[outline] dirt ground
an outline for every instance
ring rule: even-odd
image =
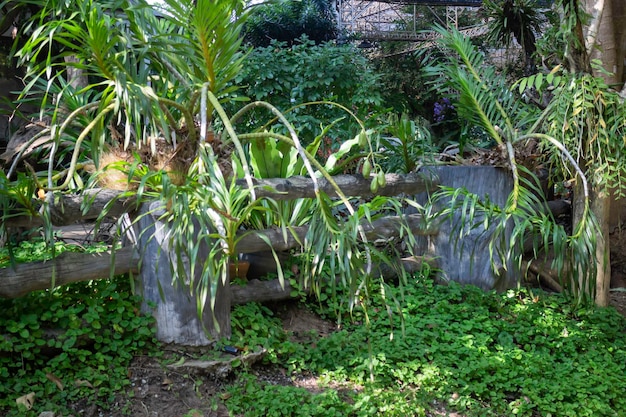
[[[122,394],[112,406],[115,411],[102,411],[97,407],[78,404],[74,408],[76,417],[119,417],[123,416],[152,417],[224,417],[230,415],[223,403],[224,387],[236,381],[236,373],[218,376],[213,373],[199,370],[174,370],[164,367],[159,360],[148,357],[136,357],[128,370],[131,382],[132,396]],[[336,329],[334,323],[322,319],[294,302],[282,304],[275,309],[293,340],[301,342],[314,330],[323,337]],[[281,368],[254,365],[251,370],[261,381],[277,384],[303,387],[313,392],[322,391],[314,378],[302,375],[294,378],[286,375]],[[165,354],[177,357],[185,353],[185,347],[165,346]]]

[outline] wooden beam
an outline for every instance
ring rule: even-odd
[[[0,268],[0,298],[16,298],[36,290],[41,290],[76,282],[107,278],[111,275],[125,274],[130,272],[138,273],[138,259],[133,247],[117,249],[114,253],[110,252],[91,254],[66,252],[51,260],[25,264],[18,264],[13,267]]]
[[[273,248],[277,251],[282,251],[298,247],[305,237],[309,226],[293,227],[287,234],[286,240],[281,229],[269,229],[258,231],[246,232],[237,244],[235,252],[240,253],[252,253],[270,250],[263,236],[271,242]],[[415,235],[425,236],[438,234],[438,229],[436,225],[427,225],[419,214],[412,214],[403,216],[393,216],[383,217],[374,221],[370,224],[366,222],[362,223],[366,237],[369,241],[386,240],[399,236],[401,230],[403,226],[408,228]]]
[[[294,289],[287,280],[282,288],[278,279],[260,281],[262,280],[252,279],[245,285],[231,285],[231,303],[234,305],[252,302],[271,302],[287,300],[293,298],[292,293]],[[438,264],[436,259],[429,257],[417,256],[419,257],[409,257],[398,260],[398,267],[402,268],[408,273],[413,273],[418,271],[422,268],[424,264],[428,264],[431,268],[436,268]],[[397,275],[397,270],[389,265],[381,264],[374,267],[374,270],[386,277],[390,278]]]
[[[292,200],[298,198],[315,198],[313,181],[310,177],[300,176],[295,176],[283,179],[279,178],[269,179],[253,179],[253,183],[257,186],[256,192],[258,197],[268,197],[278,200]],[[386,187],[380,187],[376,195],[387,196],[395,196],[403,193],[411,195],[434,190],[438,184],[437,178],[429,173],[418,172],[407,174],[386,174]],[[373,195],[370,189],[371,180],[365,178],[361,175],[337,175],[332,178],[346,196],[357,196],[364,197]],[[325,178],[317,178],[319,189],[332,197],[337,197],[336,191]],[[245,186],[245,180],[238,180],[239,185]]]
[[[26,294],[32,291],[50,288],[53,283],[57,286],[82,281],[109,277],[112,267],[115,275],[138,271],[138,259],[133,247],[119,249],[113,253],[109,252],[96,254],[74,253],[69,252],[60,255],[54,260],[15,265],[15,269],[11,267],[0,269],[0,298],[15,298]],[[286,240],[280,230],[270,229],[249,233],[242,237],[236,248],[237,253],[250,253],[264,251],[269,249],[265,240],[260,236],[264,236],[269,240],[276,251],[283,251],[299,246],[306,234],[308,226],[293,228],[293,234],[289,233]],[[435,228],[425,226],[420,215],[414,215],[382,217],[371,224],[364,223],[364,231],[369,240],[390,239],[398,235],[404,223],[414,234],[425,235],[437,233]]]
[[[91,221],[97,219],[108,205],[107,217],[111,217],[115,218],[127,213],[133,212],[135,208],[134,203],[135,200],[130,198],[122,199],[117,198],[123,193],[117,190],[105,189],[89,189],[78,195],[68,194],[63,194],[55,197],[55,201],[51,208],[51,218],[53,226],[65,226],[87,221]],[[21,227],[32,228],[42,226],[43,224],[42,218],[38,216],[21,216],[8,219],[6,222],[8,227]]]
[[[118,199],[123,191],[107,189],[89,189],[78,195],[64,194],[55,197],[55,202],[51,209],[53,226],[64,226],[83,221],[95,220],[109,204],[107,216],[115,218],[135,210],[135,199]],[[257,186],[257,196],[281,200],[291,200],[299,198],[314,198],[313,180],[308,177],[297,176],[284,179],[280,178],[268,179],[253,179],[253,183]],[[385,175],[387,183],[385,187],[380,187],[376,195],[387,196],[393,196],[403,194],[411,195],[434,189],[438,183],[437,178],[429,173],[412,173],[410,174],[389,174]],[[367,197],[372,195],[370,188],[370,180],[364,178],[360,175],[337,175],[334,179],[345,195]],[[37,216],[29,217],[23,216],[13,218],[7,221],[7,226],[33,228],[43,225],[41,218]],[[326,179],[320,177],[318,181],[320,189],[332,197],[337,197],[334,189]],[[245,181],[240,179],[239,184],[246,187]]]

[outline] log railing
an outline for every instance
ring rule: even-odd
[[[35,290],[47,289],[52,285],[63,285],[74,282],[85,281],[138,271],[139,256],[135,248],[130,247],[97,254],[67,253],[60,255],[54,260],[17,265],[0,269],[0,298],[15,298]],[[120,191],[111,190],[90,190],[84,197],[63,195],[52,208],[52,223],[57,226],[96,219],[107,204],[113,201],[110,216],[118,216],[132,211],[134,204],[131,200],[119,200]],[[236,249],[237,253],[253,253],[267,250],[267,241],[273,242],[274,250],[281,251],[297,247],[308,230],[307,226],[293,228],[294,235],[288,234],[286,241],[281,231],[271,229],[249,232],[239,240]],[[404,216],[391,216],[378,219],[371,223],[363,223],[366,239],[390,239],[397,236],[402,225],[409,228],[415,235],[431,235],[437,232],[436,228],[427,225],[418,213]],[[283,200],[314,197],[312,181],[309,177],[293,177],[285,179],[271,179],[255,180],[258,196]],[[410,195],[434,189],[437,185],[437,178],[427,173],[415,173],[406,175],[386,174],[386,186],[379,188],[377,195],[393,196],[404,193]],[[341,175],[333,177],[345,195],[367,197],[372,195],[368,180],[359,175]],[[289,290],[274,291],[277,287],[275,282],[253,283],[248,290],[237,289],[233,295],[233,303],[240,303],[250,299],[250,291],[258,294],[273,293],[272,297],[285,297]],[[37,226],[41,224],[39,218],[17,218],[10,224],[16,226]],[[334,190],[326,179],[318,179],[319,189],[335,197]],[[84,211],[84,198],[90,198],[89,210]],[[402,263],[409,268],[413,261],[409,260]]]

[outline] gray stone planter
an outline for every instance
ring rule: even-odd
[[[210,345],[221,337],[230,337],[231,332],[230,321],[230,285],[217,285],[217,299],[213,313],[208,304],[211,294],[207,299],[202,317],[198,317],[196,300],[185,285],[172,285],[172,270],[170,266],[170,260],[175,258],[169,247],[167,235],[169,228],[167,224],[158,220],[160,213],[153,211],[159,207],[159,202],[143,205],[138,214],[138,219],[133,228],[137,247],[141,258],[140,271],[136,285],[137,291],[143,298],[142,310],[152,313],[157,323],[157,338],[160,342],[192,346]],[[207,247],[201,247],[201,260],[208,252]]]

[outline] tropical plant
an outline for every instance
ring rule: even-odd
[[[536,76],[520,80],[519,89],[533,88],[541,94],[549,94],[551,99],[542,119],[542,128],[546,133],[559,140],[565,148],[570,149],[572,155],[582,168],[589,181],[589,188],[584,190],[584,184],[576,182],[574,208],[574,223],[578,222],[585,214],[584,197],[588,195],[591,199],[591,209],[601,228],[597,236],[598,245],[595,257],[597,264],[595,271],[597,275],[587,284],[586,294],[601,305],[608,305],[608,287],[610,280],[610,263],[608,259],[608,223],[611,195],[622,197],[626,186],[624,175],[624,149],[622,141],[618,139],[626,135],[626,112],[623,105],[623,100],[618,93],[610,88],[602,78],[588,74],[573,75],[557,67],[547,76]],[[568,177],[575,177],[574,173],[567,169],[560,158],[552,155],[552,164],[560,169]]]
[[[431,133],[427,125],[425,120],[411,120],[405,112],[400,117],[392,114],[389,118],[388,132],[392,135],[391,137],[383,136],[380,138],[380,142],[386,170],[393,172],[398,172],[407,173],[414,172],[424,160],[428,159],[428,154],[434,150],[431,140]]]
[[[536,71],[535,54],[537,49],[536,44],[536,40],[537,34],[541,32],[541,27],[543,22],[542,15],[538,10],[539,4],[538,0],[485,0],[482,5],[487,13],[489,25],[488,41],[498,44],[503,44],[508,47],[513,37],[522,48],[524,56],[525,67],[524,71],[528,76]]]
[[[569,146],[590,181],[589,193],[592,199],[591,209],[600,226],[597,242],[595,275],[590,293],[598,305],[606,306],[609,302],[610,267],[609,228],[612,187],[617,187],[617,196],[623,193],[623,157],[621,153],[622,143],[616,138],[623,137],[624,123],[623,99],[612,89],[623,89],[623,64],[615,55],[626,48],[625,40],[615,36],[622,21],[620,17],[621,3],[613,1],[600,2],[583,0],[559,0],[554,2],[561,18],[556,30],[551,33],[550,51],[554,51],[560,65],[555,66],[552,77],[542,77],[538,75],[530,80],[536,83],[546,101],[553,95],[545,90],[556,87],[555,96],[546,109],[545,120],[551,120],[543,128]],[[577,181],[574,196],[574,219],[578,219],[583,215],[588,194]],[[597,55],[602,50],[601,61],[593,58]],[[609,68],[617,72],[613,74],[603,68]]]
[[[201,313],[210,292],[209,306],[215,305],[216,286],[227,277],[226,262],[235,256],[242,225],[249,225],[254,213],[273,212],[280,217],[280,211],[270,198],[258,199],[250,174],[251,168],[244,143],[269,138],[294,148],[305,171],[313,180],[316,202],[311,218],[311,226],[303,244],[310,279],[322,286],[320,270],[327,264],[356,293],[362,280],[368,279],[371,269],[370,251],[361,223],[361,216],[338,188],[329,173],[341,156],[358,145],[373,157],[369,135],[363,123],[346,107],[328,102],[321,105],[342,109],[354,124],[357,135],[342,146],[324,166],[302,146],[297,130],[277,108],[266,102],[255,101],[236,108],[239,76],[246,55],[241,49],[241,31],[248,12],[242,1],[200,0],[194,3],[166,0],[162,14],[156,17],[153,9],[143,2],[74,0],[73,2],[39,2],[43,10],[24,27],[25,45],[17,53],[20,63],[27,66],[27,87],[21,97],[40,96],[42,112],[48,116],[51,150],[45,155],[49,161],[46,184],[36,184],[48,193],[43,212],[53,203],[53,193],[65,190],[76,172],[79,159],[90,157],[97,167],[102,153],[119,148],[130,149],[137,154],[136,160],[115,165],[126,166],[129,187],[121,196],[135,196],[138,203],[155,199],[161,204],[152,213],[169,225],[168,243],[175,253],[171,259],[173,275],[198,295],[198,308]],[[253,111],[265,108],[270,121],[254,131],[234,127]],[[69,167],[57,178],[57,156],[66,139],[72,143]],[[76,90],[63,79],[71,68],[81,69],[90,82]],[[340,199],[331,201],[319,188],[318,178],[321,174],[333,186]],[[348,221],[335,215],[337,205],[341,205],[349,217]],[[208,248],[210,254],[202,261],[197,257],[201,247]],[[245,186],[235,182],[240,169]],[[67,101],[79,103],[69,111]],[[236,109],[230,117],[224,108]],[[65,60],[66,55],[72,55],[77,59]],[[290,232],[283,226],[283,236]]]
[[[338,34],[337,22],[332,8],[334,4],[328,0],[304,0],[296,2],[279,0],[262,3],[254,7],[245,28],[245,37],[246,41],[257,47],[266,47],[274,40],[291,44],[304,35],[316,43],[322,43],[335,39]]]
[[[510,169],[514,185],[506,205],[501,207],[462,190],[446,189],[437,196],[449,199],[448,214],[460,210],[463,220],[457,229],[460,237],[475,227],[494,227],[495,232],[490,245],[491,255],[500,257],[503,265],[507,265],[512,259],[519,269],[525,250],[530,244],[534,256],[539,257],[542,250],[553,250],[555,255],[554,265],[570,295],[578,302],[588,302],[593,299],[596,268],[595,257],[598,226],[590,210],[591,202],[587,178],[579,163],[572,155],[565,144],[541,130],[543,118],[537,110],[526,105],[515,97],[515,93],[506,86],[504,78],[483,65],[484,56],[465,38],[458,32],[439,29],[442,36],[442,44],[450,52],[443,63],[433,68],[433,74],[444,74],[442,87],[447,87],[450,93],[457,94],[455,107],[460,117],[469,123],[481,127],[495,141]],[[550,213],[545,210],[545,199],[534,174],[520,164],[516,159],[513,144],[531,139],[541,140],[548,151],[563,159],[584,189],[582,201],[582,213],[571,235],[555,222]],[[480,212],[486,216],[476,216]]]
[[[251,141],[248,146],[250,164],[254,178],[287,178],[299,175],[306,175],[306,168],[303,160],[299,158],[297,149],[285,142],[270,138],[265,138]],[[276,226],[282,227],[295,226],[302,226],[306,224],[314,211],[315,200],[308,198],[299,198],[292,200],[279,200],[274,202],[276,210],[257,211],[250,217],[249,224],[252,228],[261,230]],[[305,149],[310,155],[316,155],[317,151],[321,142],[321,136]]]

